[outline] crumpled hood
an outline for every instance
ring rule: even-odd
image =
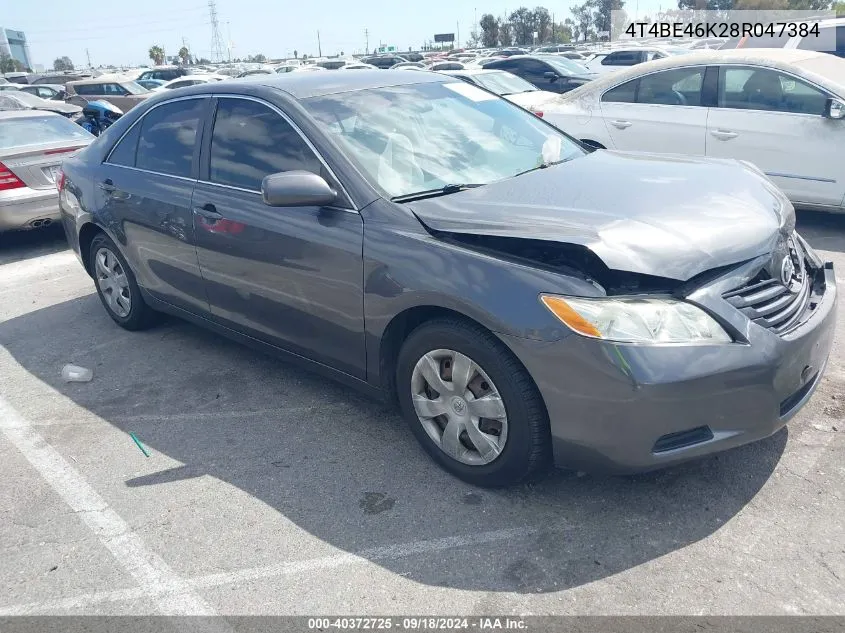
[[[684,281],[702,272],[765,254],[794,230],[794,209],[787,199],[765,176],[738,161],[600,150],[562,164],[459,193],[408,203],[411,209],[423,223],[435,231],[553,241],[587,246],[611,269],[652,275]]]

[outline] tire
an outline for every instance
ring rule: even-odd
[[[96,289],[102,303],[108,314],[115,322],[126,330],[135,331],[146,329],[155,323],[158,315],[144,301],[134,274],[120,251],[107,235],[100,233],[93,238],[89,251],[89,263],[94,279]],[[98,257],[106,256],[106,268],[110,268],[113,276],[109,278],[103,271],[102,262],[98,262]],[[122,272],[125,277],[125,287],[114,280],[121,276],[117,272]],[[118,295],[122,297],[115,300],[110,299]]]
[[[397,397],[403,416],[425,451],[448,472],[469,483],[485,487],[501,487],[536,479],[547,470],[551,462],[551,440],[547,413],[540,394],[527,371],[507,347],[493,335],[479,326],[459,318],[442,318],[425,323],[413,331],[404,342],[397,359],[396,376]],[[497,419],[474,415],[480,404],[495,404],[488,411],[501,417]],[[467,388],[460,393],[464,380],[451,374],[453,367],[470,378]],[[442,392],[432,388],[439,382],[432,372],[438,371]],[[447,430],[461,428],[459,435]],[[485,400],[476,405],[476,396]]]

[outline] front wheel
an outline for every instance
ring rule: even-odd
[[[511,485],[531,478],[543,472],[549,464],[551,451],[548,419],[542,399],[527,371],[510,351],[490,333],[475,325],[459,319],[442,319],[426,323],[411,333],[400,351],[396,375],[398,398],[403,415],[425,450],[447,471],[472,484],[491,487]]]

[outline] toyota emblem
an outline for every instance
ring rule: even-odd
[[[784,286],[789,286],[795,272],[795,268],[793,263],[790,257],[787,256],[782,260],[780,272],[781,281]]]

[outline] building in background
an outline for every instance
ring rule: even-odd
[[[27,43],[25,33],[21,31],[17,31],[0,27],[0,55],[5,54],[18,61],[26,68],[33,68],[29,47]]]

